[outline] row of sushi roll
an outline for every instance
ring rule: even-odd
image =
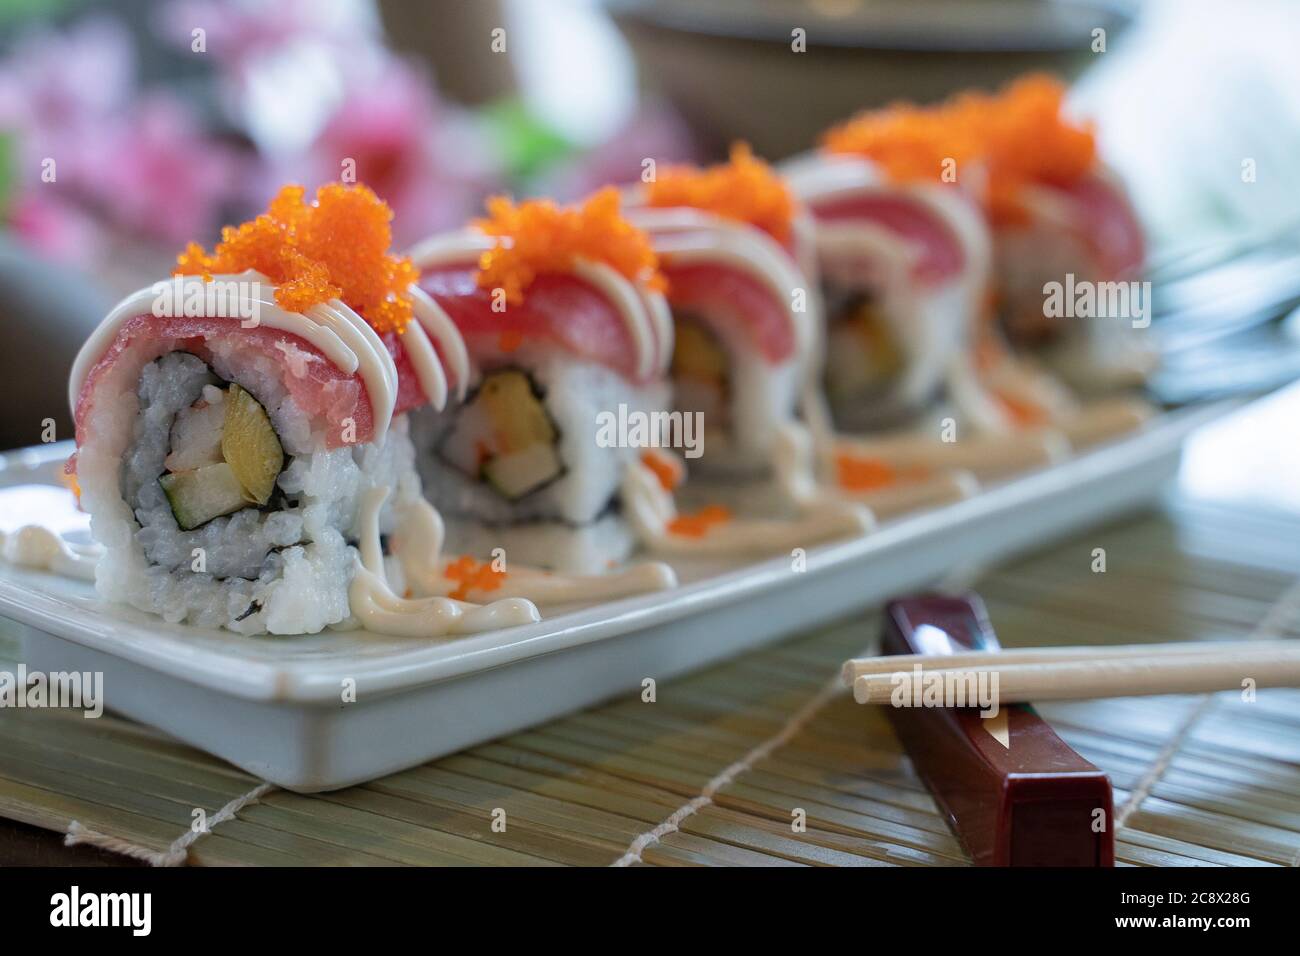
[[[175,277],[123,299],[85,343],[70,377],[78,447],[68,466],[103,552],[95,573],[100,593],[166,619],[246,633],[296,634],[343,626],[414,635],[469,633],[538,620],[537,605],[596,600],[675,586],[670,557],[777,554],[870,531],[878,517],[971,493],[982,478],[1033,465],[1141,423],[1141,402],[1088,397],[1141,383],[1154,355],[1141,336],[1119,321],[1044,319],[1043,284],[1070,272],[1083,281],[1133,280],[1142,266],[1142,234],[1122,189],[1098,158],[1091,130],[1064,117],[1060,85],[1035,75],[995,95],[968,94],[932,108],[901,105],[860,115],[827,133],[820,148],[776,171],[739,144],[722,166],[661,168],[649,181],[600,191],[575,206],[497,198],[464,230],[428,238],[402,257],[391,252],[390,210],[364,186],[285,187],[258,219],[227,229],[211,253],[193,244],[179,256]],[[958,441],[943,441],[933,422],[956,422]]]

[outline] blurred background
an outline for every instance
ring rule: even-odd
[[[287,180],[312,186],[339,177],[346,162],[395,209],[399,246],[465,221],[493,191],[575,198],[604,183],[633,179],[647,156],[659,162],[719,158],[737,137],[773,161],[811,147],[821,129],[861,108],[901,98],[932,100],[966,86],[995,86],[1027,69],[1047,69],[1075,80],[1074,108],[1097,119],[1104,154],[1128,181],[1153,238],[1154,260],[1287,228],[1300,218],[1300,59],[1300,6],[1292,0],[1102,2],[1097,0],[283,0],[0,0],[0,301],[6,337],[0,355],[0,448],[39,442],[43,418],[53,415],[68,438],[63,392],[68,366],[85,335],[117,297],[166,275],[185,241],[214,242],[222,224],[248,218]]]

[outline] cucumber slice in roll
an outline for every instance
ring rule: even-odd
[[[166,474],[159,479],[178,525],[182,530],[189,531],[217,517],[235,512],[249,506],[243,486],[228,463],[222,462],[190,470]]]

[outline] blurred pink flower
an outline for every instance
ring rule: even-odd
[[[118,23],[105,17],[90,17],[61,33],[39,28],[15,43],[12,54],[0,64],[0,128],[13,133],[20,185],[41,183],[42,163],[47,159],[55,160],[56,182],[74,185],[96,157],[86,144],[98,141],[118,110],[128,101],[136,64],[128,35]]]
[[[340,179],[349,159],[357,181],[366,184],[395,209],[394,232],[400,246],[417,240],[434,231],[458,226],[479,207],[482,196],[496,184],[496,165],[487,146],[461,112],[437,99],[423,74],[399,60],[390,59],[372,81],[349,83],[349,90],[302,160],[313,184]]]
[[[378,33],[377,25],[363,4],[323,4],[316,0],[174,0],[161,8],[159,32],[162,37],[184,48],[192,47],[194,29],[205,30],[206,52],[237,80],[245,79],[249,69],[261,59],[297,43],[307,41],[334,47],[343,52],[364,40],[366,33]]]
[[[223,204],[230,194],[239,169],[240,158],[229,146],[205,136],[183,103],[166,93],[153,93],[142,98],[104,138],[90,149],[100,157],[93,175],[83,185],[115,224],[173,244],[208,235],[217,227]]]
[[[38,125],[57,130],[78,127],[101,118],[124,103],[133,81],[135,63],[129,37],[119,23],[106,17],[90,17],[59,33],[42,27],[16,39],[11,54],[0,66],[0,124]]]
[[[181,100],[166,92],[139,97],[135,83],[135,55],[129,36],[115,20],[93,16],[58,33],[43,29],[28,35],[0,65],[0,128],[11,136],[17,172],[8,214],[16,233],[44,254],[66,258],[86,255],[91,248],[107,249],[109,233],[153,239],[171,245],[208,234],[215,228],[235,178],[237,156],[229,146],[208,136]]]
[[[77,207],[61,200],[52,194],[42,195],[37,192],[18,197],[7,211],[8,225],[23,244],[41,256],[62,261],[86,262],[98,256],[103,248],[102,234],[96,223]]]

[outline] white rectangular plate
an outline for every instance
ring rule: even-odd
[[[0,564],[0,615],[13,619],[24,639],[23,661],[30,671],[102,671],[107,706],[230,761],[263,779],[297,791],[331,790],[378,777],[601,701],[651,678],[660,680],[850,613],[968,566],[987,563],[1122,513],[1151,500],[1177,469],[1183,439],[1190,430],[1224,410],[1217,406],[1160,416],[1137,434],[981,492],[972,498],[891,521],[870,535],[809,550],[804,571],[795,571],[789,556],[710,570],[684,568],[682,587],[547,616],[542,622],[481,635],[444,640],[397,638],[353,630],[298,637],[252,638],[163,622],[98,598],[91,585]],[[69,446],[50,446],[4,455],[0,487],[53,483]],[[344,686],[355,686],[356,701],[344,703]]]

